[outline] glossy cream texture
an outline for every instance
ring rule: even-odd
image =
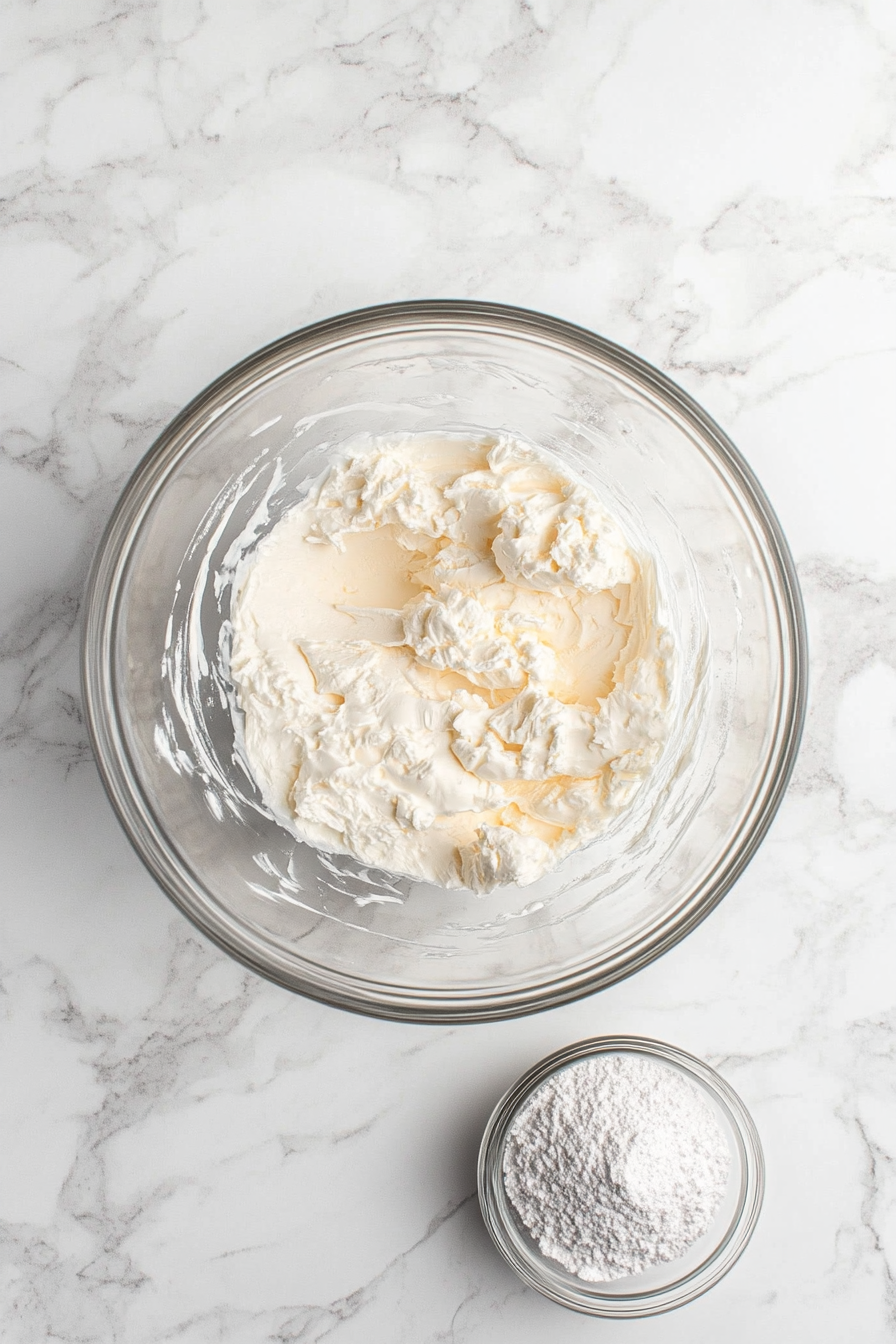
[[[246,755],[267,803],[302,839],[326,851],[352,854],[363,862],[443,885],[485,891],[507,884],[529,885],[594,836],[628,803],[658,758],[666,733],[669,639],[657,623],[653,566],[634,550],[591,490],[567,474],[556,458],[508,436],[416,435],[356,439],[260,544],[239,589],[233,613],[231,672],[245,718]]]

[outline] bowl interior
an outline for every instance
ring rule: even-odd
[[[300,334],[241,366],[181,415],[138,470],[112,523],[93,574],[86,638],[86,696],[100,763],[114,801],[142,855],[187,914],[228,950],[282,983],[345,1005],[401,1017],[496,1017],[562,1000],[629,972],[681,936],[725,892],[768,823],[790,767],[799,718],[798,607],[772,514],[716,430],[662,379],[614,347],[491,309],[469,318],[443,312],[374,318],[321,335]],[[355,434],[466,428],[510,431],[552,451],[599,493],[656,560],[663,613],[676,638],[676,724],[656,774],[606,834],[531,887],[502,889],[486,897],[431,887],[302,845],[268,814],[245,765],[227,670],[230,605],[240,564],[349,437]]]

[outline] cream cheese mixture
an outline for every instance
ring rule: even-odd
[[[532,883],[596,835],[624,808],[656,761],[665,737],[669,639],[657,624],[654,567],[631,547],[618,524],[588,487],[571,477],[555,457],[504,434],[465,436],[447,433],[357,438],[259,545],[234,602],[231,671],[244,715],[247,758],[268,806],[302,839],[326,851],[352,854],[363,862],[449,887],[488,891],[500,885]]]

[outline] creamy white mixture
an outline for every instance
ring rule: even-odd
[[[304,840],[318,848],[449,887],[487,891],[504,884],[530,884],[601,831],[628,802],[656,761],[665,736],[669,637],[657,626],[653,567],[638,555],[592,491],[569,475],[555,458],[509,436],[414,435],[356,439],[259,545],[234,603],[231,672],[244,716],[247,757],[267,803]]]

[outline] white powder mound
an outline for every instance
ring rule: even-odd
[[[654,1265],[678,1259],[710,1227],[726,1192],[730,1163],[729,1147],[716,1114],[699,1089],[675,1069],[647,1058],[607,1054],[573,1064],[543,1084],[521,1110],[507,1137],[503,1170],[506,1192],[542,1252],[585,1281],[602,1282],[634,1275]]]

